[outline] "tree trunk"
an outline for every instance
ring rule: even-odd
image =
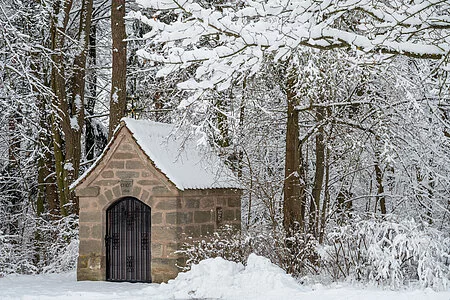
[[[9,136],[8,155],[9,159],[8,164],[8,169],[13,170],[19,168],[20,161],[19,160],[20,140],[21,142],[20,135],[18,132],[18,127],[22,122],[22,118],[21,113],[19,108],[16,108],[17,111],[11,113],[9,117],[8,123]],[[13,105],[11,102],[11,106]]]
[[[52,59],[52,67],[51,86],[54,94],[52,102],[52,132],[55,163],[55,172],[58,191],[60,214],[64,216],[71,212],[78,213],[78,199],[69,189],[70,184],[78,177],[81,157],[81,136],[84,123],[84,101],[86,60],[92,13],[92,0],[83,0],[80,15],[80,23],[78,32],[79,50],[73,62],[73,75],[71,83],[71,97],[66,97],[66,86],[64,58],[64,50],[66,31],[73,0],[56,1],[53,8],[54,15],[51,23]],[[69,204],[72,206],[71,210],[67,209]]]
[[[328,215],[327,216],[327,211],[329,206],[330,198],[329,186],[330,178],[330,150],[327,146],[326,153],[325,174],[324,199],[322,205],[321,217],[320,224],[319,243],[322,245],[325,234],[325,228]]]
[[[94,112],[97,94],[96,90],[97,86],[97,74],[95,69],[97,52],[96,51],[96,27],[94,24],[91,28],[89,38],[89,61],[91,68],[89,76],[88,89],[88,98],[86,102],[87,103],[85,109],[89,117],[95,114]],[[95,155],[95,147],[96,143],[95,134],[95,128],[93,124],[92,125],[93,119],[89,118],[86,121],[85,146],[86,159],[89,161],[94,159]]]
[[[377,187],[377,202],[379,202],[380,206],[380,210],[382,215],[386,215],[387,212],[386,207],[386,202],[384,192],[383,177],[383,173],[380,167],[380,164],[379,159],[377,154],[377,159],[375,163],[375,171]]]
[[[70,185],[78,177],[79,173],[81,157],[81,138],[84,121],[85,82],[87,54],[91,21],[93,4],[93,0],[83,0],[80,18],[79,32],[78,37],[80,50],[74,60],[74,69],[72,81],[72,98],[70,102],[71,109],[70,110],[71,114],[70,118],[71,124],[69,132],[65,132],[66,138],[66,153],[65,166],[67,185]],[[78,215],[79,210],[78,199],[71,190],[69,196],[73,206],[72,211]]]
[[[319,229],[319,222],[320,204],[321,194],[323,183],[325,166],[324,165],[325,152],[324,137],[324,127],[320,124],[324,119],[324,115],[325,109],[322,107],[318,107],[316,110],[316,122],[319,124],[318,131],[315,138],[315,157],[316,159],[314,184],[312,192],[312,198],[310,204],[309,227],[310,232],[316,237],[318,237]]]
[[[330,160],[331,152],[330,147],[325,147],[324,144],[324,148],[326,148],[324,164],[325,170],[324,196],[324,199],[322,204],[322,208],[320,220],[320,224],[319,243],[322,243],[324,238],[326,222],[328,217],[328,210],[330,202],[330,190],[329,192],[330,184],[329,186],[330,178]],[[326,140],[326,144],[328,145],[332,143],[333,130],[333,126],[329,129],[328,137]],[[326,109],[328,119],[332,116],[331,108]],[[323,143],[325,144],[325,138],[323,135]]]
[[[301,152],[301,146],[299,140],[299,112],[294,108],[298,101],[295,87],[297,79],[295,71],[288,78],[286,87],[287,105],[286,145],[285,162],[285,171],[283,211],[284,215],[283,224],[285,229],[288,234],[293,230],[304,229],[305,209],[305,182],[303,166],[303,160]]]
[[[109,128],[109,134],[108,139],[112,139],[112,134],[119,123],[121,118],[125,116],[126,104],[126,77],[127,49],[125,25],[124,19],[125,15],[125,0],[112,0],[111,13],[112,48],[112,69],[111,92],[110,105]]]
[[[228,120],[227,116],[222,112],[226,109],[226,104],[224,103],[223,94],[224,93],[219,93],[218,97],[219,97],[216,104],[217,110],[216,109],[217,124],[220,135],[217,139],[216,141],[219,146],[225,148],[229,146],[230,146],[229,132],[228,127]]]
[[[40,131],[38,139],[40,148],[43,149],[44,153],[42,153],[38,160],[38,177],[37,175],[38,192],[36,204],[37,215],[39,216],[44,213],[46,198],[46,180],[49,175],[49,171],[47,168],[47,161],[49,149],[45,146],[49,145],[48,141],[50,137],[46,135],[44,130]],[[39,113],[40,119],[39,121],[41,129],[48,128],[48,120],[46,112],[45,98],[41,95],[38,96]]]
[[[69,19],[69,14],[72,5],[72,1],[68,0],[54,2],[51,28],[51,43],[52,53],[51,57],[52,61],[51,84],[53,93],[52,102],[52,114],[51,118],[53,143],[55,162],[55,171],[59,202],[60,206],[60,213],[64,216],[68,214],[66,207],[69,201],[69,192],[67,184],[65,168],[64,166],[65,162],[63,150],[63,142],[61,128],[64,133],[69,132],[70,124],[68,116],[68,107],[66,99],[64,67],[63,60],[63,49],[65,37],[66,26]],[[65,136],[66,139],[70,139],[70,132],[69,136]]]

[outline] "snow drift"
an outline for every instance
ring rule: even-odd
[[[0,279],[0,299],[5,300],[11,299],[44,300],[62,299],[67,300],[81,299],[85,300],[128,299],[138,300],[142,299],[222,299],[269,300],[274,299],[331,300],[354,299],[377,300],[421,300],[425,299],[442,300],[450,300],[450,290],[446,291],[436,292],[430,289],[393,291],[370,287],[361,288],[339,284],[328,287],[318,284],[309,287],[305,287],[299,284],[282,270],[265,258],[252,254],[247,261],[247,267],[239,263],[227,261],[221,258],[207,259],[192,267],[191,271],[180,273],[176,279],[170,281],[166,284],[122,283],[91,281],[76,282],[75,272],[56,274],[26,275],[9,275]]]
[[[266,258],[251,253],[248,259],[246,268],[240,263],[228,261],[221,258],[212,258],[201,261],[198,265],[193,265],[189,272],[179,274],[176,279],[170,281],[166,284],[161,284],[159,289],[165,291],[162,294],[167,296],[170,292],[175,299],[196,299],[209,298],[220,299],[279,299],[280,295],[292,295],[304,289],[290,276],[286,274],[282,269],[272,263]],[[151,293],[155,292],[154,287],[150,287],[146,290]],[[160,295],[162,291],[157,291]]]

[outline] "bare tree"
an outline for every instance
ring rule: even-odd
[[[114,130],[117,126],[121,118],[124,117],[126,108],[126,79],[127,57],[127,50],[126,33],[124,17],[125,17],[125,0],[112,0],[111,11],[111,25],[113,54],[112,67],[111,92],[110,105],[109,130],[109,138],[111,138]]]

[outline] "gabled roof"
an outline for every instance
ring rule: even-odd
[[[126,127],[131,133],[134,139],[144,153],[163,174],[180,190],[191,189],[237,188],[242,188],[233,174],[228,168],[211,149],[198,148],[196,138],[177,137],[174,125],[144,120],[137,120],[129,118],[123,118],[110,143],[112,144],[121,128]],[[100,161],[106,153],[103,153],[97,160],[71,187],[74,187],[81,183]]]

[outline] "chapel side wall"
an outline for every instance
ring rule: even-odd
[[[241,201],[242,191],[230,189],[209,189],[201,190],[193,189],[183,191],[179,209],[175,214],[170,216],[170,222],[178,223],[179,231],[179,240],[178,249],[182,248],[183,243],[191,243],[201,240],[208,240],[214,232],[218,231],[223,225],[231,225],[238,232],[241,228]],[[177,264],[183,267],[186,263],[186,257],[179,255],[177,259]],[[218,209],[221,209],[221,217],[218,217]]]
[[[79,215],[79,252],[77,268],[77,276],[78,280],[105,280],[103,269],[105,265],[105,258],[102,254],[103,243],[102,220],[99,216],[98,209],[99,202],[97,201],[99,193],[99,187],[91,187],[76,191],[79,197],[80,208]]]
[[[178,245],[178,236],[179,230],[176,223],[172,222],[172,216],[176,214],[181,202],[178,190],[153,167],[137,146],[132,138],[126,136],[118,137],[120,143],[111,149],[113,153],[99,164],[89,176],[94,176],[95,180],[86,186],[81,186],[76,190],[80,200],[80,245],[77,274],[78,280],[106,280],[106,250],[105,246],[106,224],[106,210],[114,202],[126,196],[132,196],[150,206],[152,212],[151,243],[151,270],[153,282],[164,282],[176,277],[178,270],[176,266],[176,256],[174,252]]]
[[[236,230],[240,230],[241,226],[241,197],[242,193],[240,190],[226,189],[207,189],[205,190],[186,190],[182,193],[181,204],[178,214],[178,223],[182,232],[181,241],[188,240],[192,238],[206,237],[219,229],[224,225],[232,225]],[[222,214],[221,218],[218,214]]]

